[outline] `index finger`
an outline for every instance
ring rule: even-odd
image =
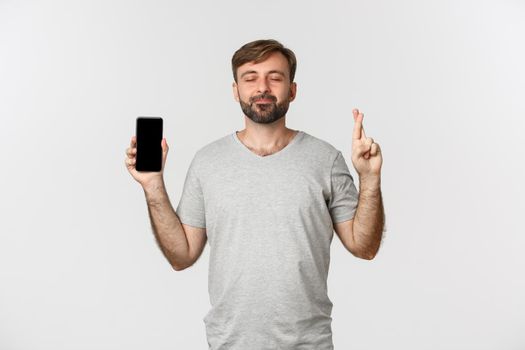
[[[359,110],[355,109],[353,110],[354,118],[354,122],[355,120],[353,134],[353,139],[360,139],[362,135],[361,136],[362,128],[362,115],[357,111]]]
[[[136,136],[132,136],[130,144],[131,147],[132,145],[132,147],[136,145]]]

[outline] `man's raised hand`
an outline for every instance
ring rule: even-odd
[[[162,152],[162,166],[161,171],[157,172],[141,172],[137,171],[135,167],[136,163],[137,143],[136,135],[131,137],[130,146],[126,149],[126,153],[125,164],[129,172],[135,180],[141,184],[144,188],[151,185],[155,185],[159,183],[163,183],[163,174],[169,148],[167,142],[164,137],[161,142]]]
[[[353,109],[354,123],[354,127],[352,141],[352,162],[360,178],[379,178],[382,162],[382,157],[381,150],[378,144],[374,142],[373,138],[366,136],[363,125],[363,121],[364,115],[357,109]]]

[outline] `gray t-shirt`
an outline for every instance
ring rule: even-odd
[[[286,147],[271,155],[259,156],[247,148],[234,132],[212,142],[197,151],[188,169],[180,201],[176,211],[182,223],[197,227],[205,227],[210,248],[208,286],[211,308],[204,318],[209,350],[244,350],[283,349],[326,350],[333,349],[331,325],[332,303],[327,294],[327,280],[330,258],[330,246],[333,236],[333,224],[353,219],[357,207],[358,193],[342,153],[327,142],[300,130]]]

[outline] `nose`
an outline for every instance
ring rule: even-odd
[[[265,93],[270,92],[269,87],[269,85],[266,79],[264,78],[260,78],[258,82],[258,93]]]

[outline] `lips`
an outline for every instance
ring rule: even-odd
[[[258,99],[260,100],[256,100],[255,103],[262,104],[266,104],[274,102],[272,101],[274,100],[266,99]]]

